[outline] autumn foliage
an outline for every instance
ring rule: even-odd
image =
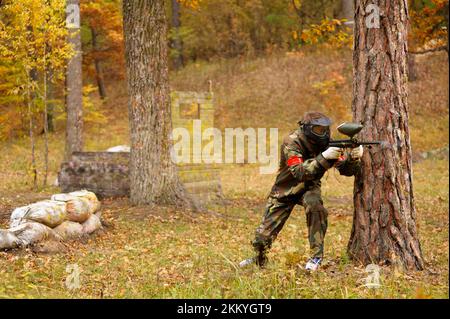
[[[168,42],[176,35],[182,45],[176,48],[171,46],[171,58],[182,57],[185,65],[196,61],[267,55],[277,51],[294,53],[306,48],[351,48],[353,39],[352,31],[341,17],[339,1],[291,0],[251,0],[245,1],[223,0],[177,0],[179,4],[179,26],[175,32],[173,26],[168,30]],[[54,95],[48,100],[54,103],[55,119],[64,119],[64,69],[70,49],[65,44],[65,23],[64,0],[11,0],[2,2],[0,9],[0,122],[0,139],[7,139],[28,134],[29,118],[27,109],[26,86],[29,80],[36,94],[31,112],[34,118],[34,129],[38,132],[42,131],[43,125],[42,111],[43,69],[50,69],[54,71],[48,84],[54,85]],[[125,75],[121,0],[81,0],[81,32],[83,56],[83,81],[87,108],[86,117],[88,121],[100,118],[88,96],[96,96],[98,92],[102,98],[108,98],[108,86],[123,80]],[[410,0],[410,36],[408,45],[410,52],[423,52],[446,49],[448,29],[448,0]],[[315,85],[326,106],[340,100],[333,92],[339,83],[339,76],[332,75],[329,79]],[[173,1],[166,1],[169,25],[173,23]],[[37,81],[31,81],[29,71],[34,68],[39,74]]]
[[[410,7],[411,31],[410,33],[409,42],[410,51],[415,52],[420,52],[428,50],[448,50],[448,20],[449,0],[438,0],[418,1],[410,0]]]
[[[95,60],[100,61],[104,72],[109,79],[122,79],[124,76],[124,53],[123,34],[122,17],[120,9],[120,1],[116,0],[85,0],[80,2],[80,8],[82,19],[83,60],[84,70],[87,76],[92,78],[96,77],[94,65]],[[97,43],[93,45],[93,34],[95,34]]]

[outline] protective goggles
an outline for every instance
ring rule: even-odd
[[[329,132],[329,126],[313,125],[311,127],[311,132],[316,135],[319,136],[324,136],[328,134]]]

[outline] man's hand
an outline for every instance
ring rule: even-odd
[[[360,146],[352,149],[350,155],[353,160],[357,160],[361,159],[361,158],[363,154],[363,147],[361,144]]]
[[[342,149],[337,147],[329,147],[328,149],[323,152],[322,151],[322,155],[325,159],[329,160],[338,159],[342,153]]]

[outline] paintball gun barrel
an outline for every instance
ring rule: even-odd
[[[367,146],[370,148],[374,145],[379,145],[382,143],[378,141],[359,141],[353,136],[359,133],[363,129],[363,125],[357,123],[345,122],[337,127],[337,130],[344,135],[348,136],[350,139],[338,140],[333,140],[329,142],[329,147],[350,148],[354,148],[360,146],[360,145]]]

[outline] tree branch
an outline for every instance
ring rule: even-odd
[[[440,47],[434,48],[421,51],[409,51],[409,53],[414,54],[424,54],[434,52],[443,51],[447,51],[447,47],[446,46],[442,46]]]

